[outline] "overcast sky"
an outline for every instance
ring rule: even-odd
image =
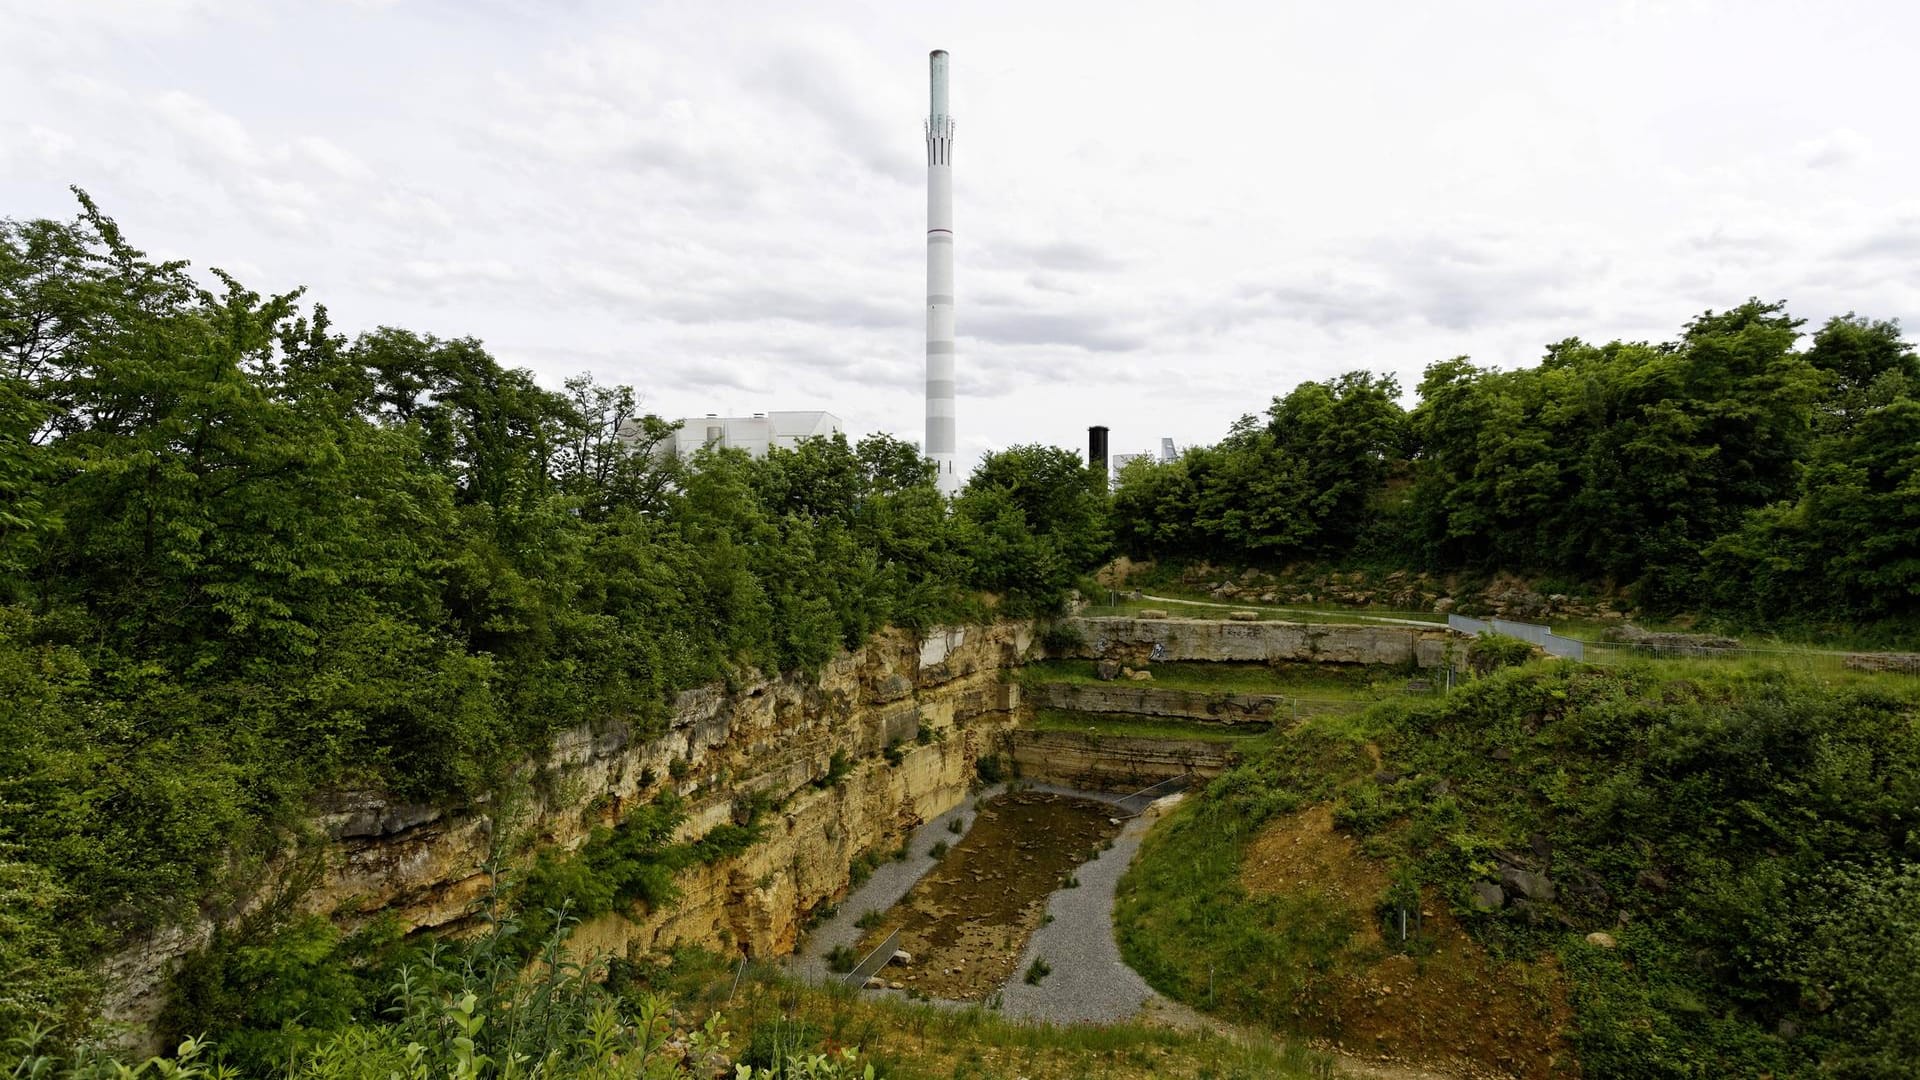
[[[1410,391],[1426,363],[1461,354],[1506,368],[1534,363],[1548,341],[1669,338],[1700,310],[1782,297],[1813,323],[1849,310],[1914,325],[1920,314],[1920,160],[1914,67],[1920,6],[1909,3],[979,3],[601,3],[590,0],[0,0],[0,217],[72,216],[71,183],[87,188],[139,247],[231,272],[261,292],[303,285],[350,332],[385,324],[483,340],[502,361],[531,368],[550,386],[577,371],[632,385],[665,416],[826,407],[850,429],[921,438],[927,50],[952,52],[961,457],[1022,441],[1082,447],[1086,424],[1110,424],[1115,450],[1218,439],[1232,420],[1298,383],[1358,368],[1395,372]]]

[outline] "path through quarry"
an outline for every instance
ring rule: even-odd
[[[1111,845],[1072,869],[1077,887],[1055,889],[1045,899],[1045,913],[1006,974],[989,993],[966,1000],[931,995],[927,1000],[934,1007],[966,1008],[987,1004],[1010,1018],[1056,1024],[1100,1024],[1136,1021],[1189,1030],[1205,1030],[1230,1038],[1259,1038],[1247,1030],[1163,997],[1122,960],[1113,930],[1112,915],[1116,888],[1151,826],[1183,797],[1177,794],[1157,801],[1135,816],[1122,805],[1126,796],[1044,784],[1017,784],[1012,794],[1042,794],[1105,802],[1120,823]],[[956,850],[972,833],[978,819],[1009,794],[1008,785],[996,785],[969,802],[919,827],[907,842],[908,858],[885,862],[803,941],[789,966],[812,981],[844,980],[847,976],[829,971],[826,957],[833,949],[877,941],[886,927],[868,931],[856,925],[862,914],[896,908],[943,861],[928,854],[935,844],[945,840]],[[1335,1075],[1370,1080],[1467,1080],[1471,1074],[1397,1062],[1369,1060],[1323,1045],[1315,1047],[1334,1061]],[[904,977],[917,965],[938,963],[937,957],[916,955],[908,967],[889,965],[879,970],[889,987],[866,992],[897,997],[908,997]],[[1044,960],[1051,971],[1036,983],[1025,982],[1025,974],[1036,960]],[[956,836],[949,823],[961,821],[962,835]]]
[[[920,996],[954,1004],[998,1003],[1010,1015],[1043,1019],[1115,1021],[1132,1017],[1153,991],[1121,962],[1111,932],[1112,891],[1145,830],[1144,818],[1128,818],[1123,795],[1032,783],[987,788],[978,798],[920,826],[906,842],[907,858],[886,861],[805,938],[792,963],[796,971],[811,979],[845,978],[828,970],[827,957],[837,949],[857,948],[862,956],[897,927],[906,932],[898,946],[914,955],[908,966],[889,965],[879,973],[892,987],[874,992]],[[1033,985],[1023,982],[1036,940],[1060,957],[1056,972]],[[1097,1015],[1075,1016],[1071,1000],[1090,988],[1105,1005]],[[946,844],[944,860],[929,854],[939,844]]]

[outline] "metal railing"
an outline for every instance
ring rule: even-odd
[[[1586,642],[1554,634],[1547,626],[1497,618],[1485,621],[1449,613],[1448,627],[1467,634],[1498,633],[1530,642],[1552,655],[1577,660],[1585,660]]]
[[[1184,785],[1191,782],[1196,773],[1190,770],[1129,794],[1120,796],[1113,804],[1125,811],[1130,800],[1143,799],[1139,809],[1120,815],[1129,818],[1137,817],[1142,814],[1159,798],[1176,790],[1184,790]],[[1182,784],[1182,788],[1174,789],[1170,787],[1175,784]]]
[[[863,987],[867,979],[876,973],[890,961],[896,949],[900,931],[896,929],[852,969],[845,978],[846,984],[855,988]]]

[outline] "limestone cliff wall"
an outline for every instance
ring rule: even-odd
[[[514,851],[521,862],[541,848],[576,848],[597,827],[670,787],[688,801],[687,840],[731,819],[736,799],[760,793],[776,805],[762,841],[738,856],[688,871],[680,882],[683,899],[670,910],[600,920],[577,934],[577,946],[615,951],[680,941],[768,954],[789,950],[808,911],[845,891],[849,859],[864,849],[887,843],[965,799],[979,755],[997,751],[1019,705],[1019,686],[1008,677],[1032,647],[1029,623],[940,630],[923,640],[893,631],[833,661],[820,675],[761,679],[732,689],[713,685],[681,695],[666,730],[643,738],[621,723],[586,726],[560,733],[542,756],[525,764],[512,790],[456,806],[409,805],[376,791],[334,792],[316,802],[308,841],[277,859],[240,901],[124,950],[107,961],[103,1016],[140,1036],[163,1009],[166,978],[184,956],[208,943],[217,925],[235,923],[300,877],[294,909],[328,915],[346,927],[388,914],[410,929],[459,929],[489,886],[487,860],[498,850]],[[816,788],[838,753],[854,766],[838,784]],[[889,765],[883,751],[896,745],[899,763]]]
[[[1085,642],[1070,654],[1076,658],[1117,660],[1138,665],[1154,660],[1179,661],[1300,661],[1330,663],[1414,665],[1425,668],[1444,666],[1450,644],[1457,638],[1450,630],[1378,625],[1306,624],[1272,621],[1247,622],[1179,619],[1141,619],[1122,617],[1087,617],[1072,620]]]
[[[1240,753],[1229,744],[1218,741],[1147,739],[1088,732],[1023,730],[1012,731],[1008,736],[1016,771],[1021,778],[1092,790],[1131,792],[1192,771],[1203,777],[1216,776],[1240,761]]]
[[[1097,713],[1110,713],[1188,719],[1224,723],[1265,722],[1272,718],[1275,707],[1287,699],[1277,695],[1214,693],[1153,687],[1152,683],[1116,682],[1104,684],[1051,682],[1026,686],[1022,694],[1027,705]]]

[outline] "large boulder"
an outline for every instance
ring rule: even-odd
[[[1475,911],[1492,912],[1500,910],[1506,903],[1506,893],[1500,886],[1490,881],[1480,880],[1473,884],[1469,900]]]
[[[1532,901],[1546,902],[1554,900],[1557,895],[1557,889],[1549,877],[1543,872],[1535,872],[1509,866],[1503,869],[1501,875],[1501,884],[1511,891]]]

